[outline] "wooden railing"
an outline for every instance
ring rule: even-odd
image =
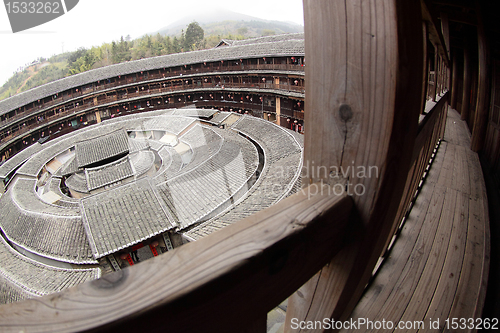
[[[214,234],[134,266],[66,291],[36,300],[29,300],[0,307],[0,331],[5,332],[11,331],[56,332],[92,330],[102,331],[111,330],[119,332],[140,331],[144,332],[162,328],[175,332],[245,332],[246,327],[252,327],[255,323],[264,325],[267,312],[277,305],[323,266],[344,244],[349,227],[348,223],[353,202],[347,195],[339,196],[328,195],[328,188],[314,185],[268,209]]]
[[[322,321],[326,318],[341,320],[348,317],[397,231],[418,188],[435,145],[443,135],[448,95],[444,95],[419,124],[426,94],[427,38],[422,35],[422,2],[391,0],[360,1],[304,0],[306,56],[307,60],[306,81],[304,169],[302,183],[307,185],[302,191],[263,211],[199,240],[140,264],[57,294],[0,307],[0,330],[9,331],[152,331],[162,328],[175,332],[264,332],[266,313],[296,291],[289,299],[285,332],[299,331],[290,325],[292,321]],[[434,81],[443,82],[447,71],[440,71]]]
[[[93,83],[92,88],[72,90],[70,95],[65,97],[63,91],[58,97],[46,102],[44,102],[36,107],[34,106],[26,109],[26,110],[0,122],[0,127],[19,119],[21,119],[36,112],[68,101],[72,101],[81,97],[90,98],[97,93],[111,89],[121,87],[128,85],[135,85],[139,86],[150,83],[163,83],[163,79],[167,81],[171,78],[177,77],[181,74],[185,77],[194,74],[206,74],[211,76],[222,70],[230,72],[254,70],[295,71],[304,71],[304,67],[299,65],[285,64],[258,64],[260,65],[216,66],[210,66],[201,68],[178,71],[173,71],[160,74],[156,73],[147,75],[143,75],[137,79],[127,78],[125,77],[114,82],[108,83],[103,82],[102,84]],[[284,90],[303,92],[304,88],[299,86],[281,84],[273,89],[286,89]],[[262,88],[269,88],[264,84],[254,84],[254,86]]]
[[[285,84],[263,83],[227,83],[223,84],[217,83],[204,83],[200,85],[195,83],[176,85],[171,84],[164,87],[144,90],[137,92],[125,94],[117,94],[109,97],[99,98],[99,105],[104,105],[108,103],[124,101],[141,98],[141,101],[156,97],[163,97],[167,98],[169,94],[177,92],[184,92],[191,91],[194,95],[199,89],[199,93],[203,93],[203,89],[212,89],[215,95],[215,92],[222,93],[231,93],[230,88],[237,88],[253,90],[257,89],[259,90],[263,89],[287,92],[305,93],[303,87]],[[89,109],[94,104],[85,103],[81,100],[72,100],[72,104],[78,103],[78,105],[59,105],[52,110],[44,108],[39,110],[35,113],[23,113],[16,116],[5,121],[5,123],[17,120],[29,122],[27,118],[36,116],[41,113],[43,114],[53,112],[55,117],[66,116],[72,114],[79,114]],[[0,138],[0,142],[6,142],[13,138],[21,135],[50,122],[54,117],[45,116],[42,121],[27,125],[18,124],[18,129],[9,128],[9,135]],[[92,98],[87,95],[87,99]],[[64,111],[57,111],[60,109]]]

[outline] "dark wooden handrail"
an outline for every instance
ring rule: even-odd
[[[425,118],[419,123],[418,132],[415,142],[415,145],[413,150],[412,163],[416,161],[419,155],[425,144],[429,139],[433,132],[436,124],[442,124],[440,117],[446,116],[449,94],[447,91],[441,98],[425,116]],[[435,146],[436,142],[433,143]]]
[[[352,199],[345,194],[337,196],[325,185],[314,184],[271,207],[195,242],[186,244],[172,251],[91,282],[45,297],[0,306],[0,332],[48,332],[103,331],[112,329],[121,332],[136,331],[153,331],[161,328],[173,332],[240,332],[246,326],[265,317],[266,313],[291,294],[332,258],[344,245],[349,227],[348,221],[351,214]]]
[[[289,300],[285,332],[295,331],[290,327],[291,317],[300,320],[346,319],[359,299],[380,257],[386,250],[418,186],[436,142],[442,137],[448,97],[446,93],[419,125],[418,120],[424,103],[427,61],[423,45],[428,45],[428,36],[422,36],[422,21],[426,19],[425,2],[417,0],[378,0],[361,7],[361,1],[305,0],[305,37],[307,58],[305,123],[311,130],[306,131],[304,160],[319,173],[304,174],[303,183],[312,185],[272,207],[198,241],[125,270],[53,295],[0,307],[0,330],[45,332],[122,330],[127,331],[148,331],[163,328],[176,332],[226,332],[263,331],[262,326],[256,327],[270,310],[307,281]],[[377,168],[377,174],[372,177],[341,175],[348,167]],[[362,195],[348,196],[345,190],[341,196],[327,195],[341,188],[350,189],[359,184],[365,191]],[[445,71],[441,70],[436,73],[433,97],[444,90]]]

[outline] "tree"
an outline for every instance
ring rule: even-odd
[[[244,36],[247,32],[248,34],[248,28],[244,26],[237,29],[238,34]]]
[[[188,25],[185,35],[184,46],[184,51],[187,51],[199,49],[203,46],[202,45],[204,37],[204,31],[199,24],[195,21]]]
[[[181,52],[181,45],[179,41],[176,36],[174,36],[172,44],[173,53],[177,53]]]
[[[261,34],[263,35],[261,36],[269,36],[274,35],[276,34],[274,30],[268,29],[263,29]]]

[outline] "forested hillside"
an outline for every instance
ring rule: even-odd
[[[146,35],[133,41],[129,36],[119,38],[121,40],[105,43],[98,47],[93,47],[89,49],[81,48],[73,52],[68,52],[53,56],[48,59],[40,58],[33,62],[34,64],[15,74],[0,88],[0,100],[29,89],[67,76],[93,69],[122,62],[169,54],[215,47],[223,39],[240,39],[286,32],[293,32],[283,30],[274,23],[267,28],[263,22],[224,21],[209,24],[207,27],[212,33],[206,34],[204,29],[196,22],[190,22],[180,34],[171,36],[158,33],[151,35]]]

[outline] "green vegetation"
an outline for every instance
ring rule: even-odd
[[[32,65],[20,72],[16,72],[0,89],[0,100],[10,97],[16,94],[61,78],[97,68],[128,61],[182,52],[211,48],[217,45],[221,39],[238,40],[252,37],[270,35],[283,32],[280,26],[275,24],[270,26],[263,22],[253,21],[248,22],[240,21],[224,21],[205,25],[203,29],[197,22],[193,22],[188,25],[186,31],[182,30],[180,36],[166,36],[159,33],[155,35],[147,35],[131,41],[131,36],[121,37],[119,41],[113,41],[109,43],[105,43],[98,47],[93,47],[89,49],[81,48],[73,52],[68,52],[52,56],[49,60],[39,59]]]

